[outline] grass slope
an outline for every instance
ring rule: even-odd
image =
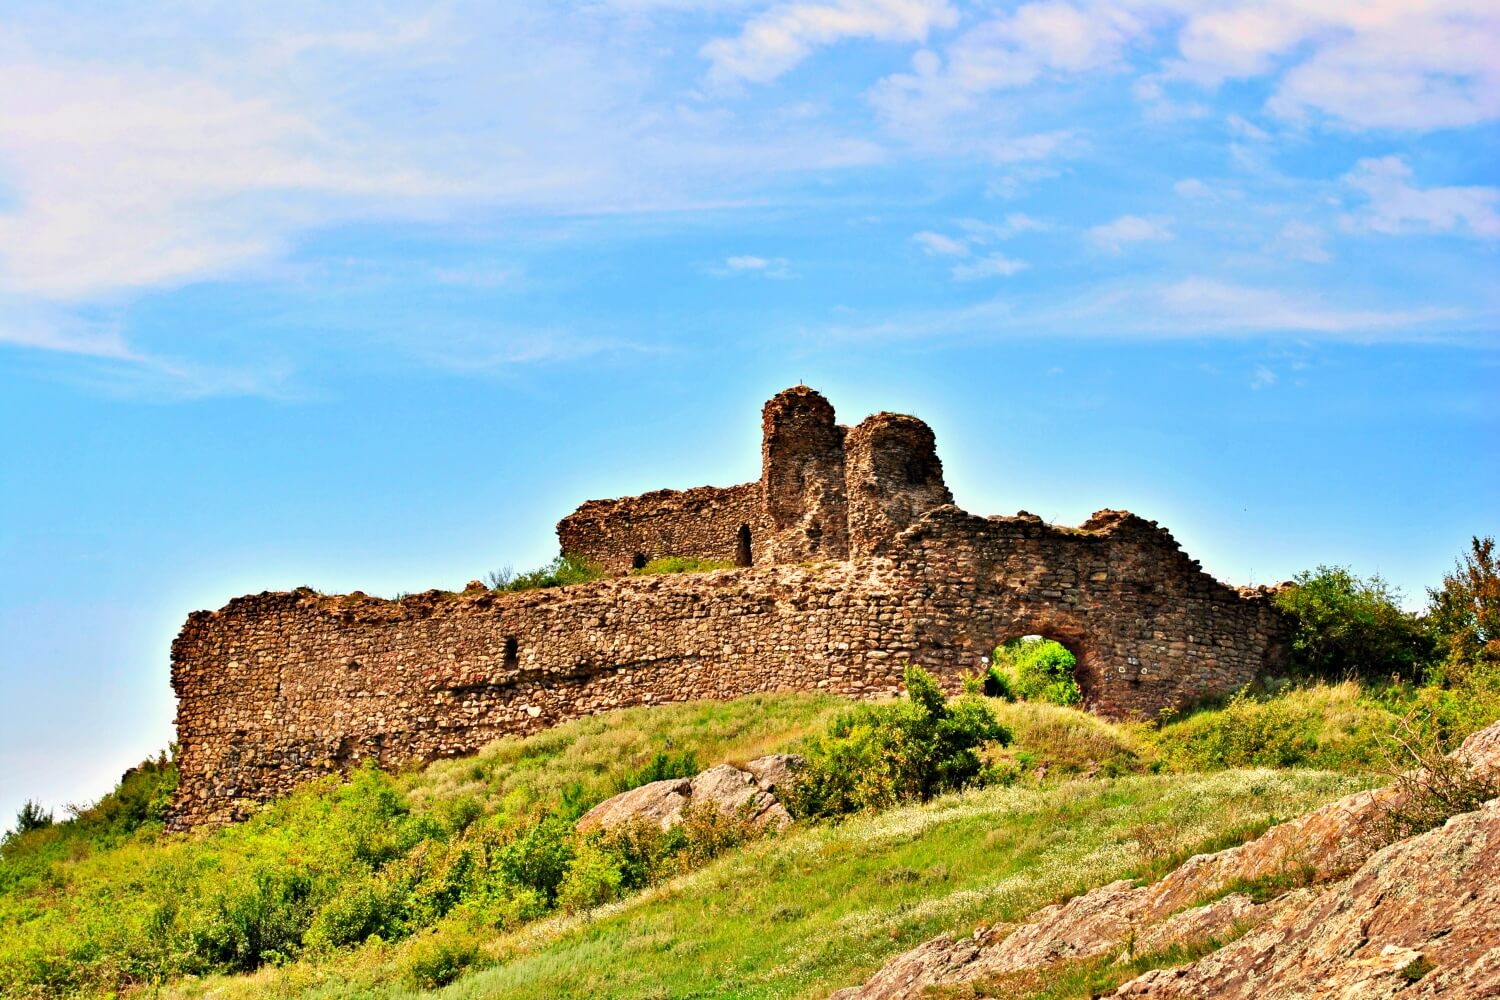
[[[612,998],[815,997],[862,980],[888,958],[943,930],[966,933],[981,921],[1018,920],[1038,907],[1117,878],[1148,874],[1188,853],[1233,843],[1367,783],[1355,776],[1316,771],[1235,770],[1203,775],[1159,775],[986,789],[836,825],[808,828],[758,843],[651,891],[580,917],[555,918],[494,939],[485,946],[491,966],[434,995],[450,998],[608,997]],[[172,997],[420,997],[391,976],[394,947],[376,944],[325,966],[299,965],[236,979],[214,978],[168,991]]]
[[[1003,784],[917,808],[806,829],[747,847],[703,870],[586,915],[503,927],[445,899],[477,829],[504,840],[549,811],[581,807],[642,779],[658,754],[698,768],[791,748],[848,704],[832,697],[786,694],[631,709],[573,722],[531,737],[500,740],[476,755],[394,775],[364,770],[352,782],[316,781],[244,824],[188,837],[164,835],[157,818],[176,771],[163,761],[144,769],[79,819],[9,839],[0,850],[0,996],[96,996],[140,988],[173,996],[399,996],[422,949],[465,947],[493,966],[455,983],[455,996],[807,996],[856,980],[885,957],[943,928],[966,931],[981,919],[1014,918],[1070,892],[1166,863],[1186,850],[1229,841],[1378,779],[1381,741],[1397,721],[1391,706],[1354,683],[1293,688],[1263,699],[1239,698],[1157,726],[1111,724],[1071,708],[991,702],[1016,743],[992,756],[993,774]],[[361,945],[321,944],[303,932],[308,914],[389,890],[394,873],[411,881],[406,917]],[[288,892],[304,892],[309,909],[284,941],[250,962],[225,933],[259,906],[285,909]],[[267,960],[274,966],[236,977],[221,974]]]

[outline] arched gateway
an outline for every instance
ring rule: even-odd
[[[428,592],[396,601],[299,591],[239,597],[219,611],[192,613],[172,648],[181,777],[171,822],[178,827],[231,820],[303,779],[373,757],[388,765],[468,753],[501,735],[534,731],[567,719],[623,706],[791,688],[867,696],[895,693],[907,663],[919,663],[955,690],[997,643],[1018,635],[1047,634],[1074,650],[1088,707],[1109,716],[1147,716],[1198,697],[1239,688],[1281,655],[1283,626],[1265,591],[1237,591],[1205,575],[1158,525],[1126,512],[1103,510],[1075,529],[1049,526],[1033,515],[979,518],[952,506],[930,428],[914,417],[881,412],[850,428],[838,425],[824,397],[801,385],[774,396],[763,411],[762,477],[755,482],[585,503],[557,526],[562,549],[618,572],[614,578],[549,590],[497,594],[479,586],[461,593]],[[631,576],[630,566],[667,555],[725,560],[739,568],[673,576]]]

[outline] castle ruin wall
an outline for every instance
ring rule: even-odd
[[[907,664],[920,663],[955,692],[998,643],[1020,635],[1047,634],[1074,649],[1089,707],[1108,716],[1139,716],[1249,682],[1275,652],[1280,623],[1264,594],[1240,594],[1200,572],[1164,530],[1132,515],[1105,511],[1077,530],[1053,528],[1032,517],[979,518],[948,505],[928,512],[892,540],[886,556],[672,576],[624,577],[557,589],[505,594],[431,592],[395,601],[299,592],[240,597],[218,612],[195,612],[172,647],[181,781],[171,820],[175,828],[232,821],[310,777],[346,769],[369,757],[386,767],[470,753],[499,736],[530,733],[575,717],[630,706],[781,690],[821,691],[852,696],[894,694]]]

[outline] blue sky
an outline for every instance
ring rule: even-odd
[[[982,514],[1029,510],[1067,524],[1116,506],[1162,521],[1211,572],[1236,583],[1275,581],[1322,562],[1385,574],[1416,605],[1472,535],[1500,529],[1500,129],[1500,12],[1479,1],[963,3],[952,0],[621,0],[591,3],[281,4],[34,4],[12,1],[0,17],[0,684],[0,825],[29,796],[53,805],[97,798],[125,768],[172,738],[167,647],[187,612],[262,589],[413,591],[540,563],[555,552],[554,522],[582,499],[754,478],[760,402],[798,380],[820,387],[850,423],[881,408],[917,413],[933,424],[958,502]]]

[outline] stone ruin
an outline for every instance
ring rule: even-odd
[[[557,525],[561,549],[612,570],[611,578],[554,589],[499,593],[474,584],[461,593],[433,591],[396,600],[298,590],[238,597],[217,612],[193,612],[171,648],[181,780],[170,819],[174,828],[233,821],[303,780],[372,759],[387,767],[469,753],[500,736],[531,733],[566,720],[628,706],[783,690],[817,691],[861,697],[896,694],[907,664],[920,664],[953,691],[1002,643],[1025,634],[1054,638],[1074,652],[1086,707],[1108,717],[1142,717],[1240,687],[1284,656],[1284,625],[1264,589],[1236,590],[1206,575],[1159,525],[1123,511],[1101,510],[1079,527],[1057,527],[1033,515],[978,517],[953,506],[930,427],[915,417],[879,412],[852,428],[839,425],[826,398],[800,385],[777,395],[763,407],[762,475],[757,482],[586,502]],[[725,560],[736,568],[678,575],[632,575],[629,570],[666,555]]]

